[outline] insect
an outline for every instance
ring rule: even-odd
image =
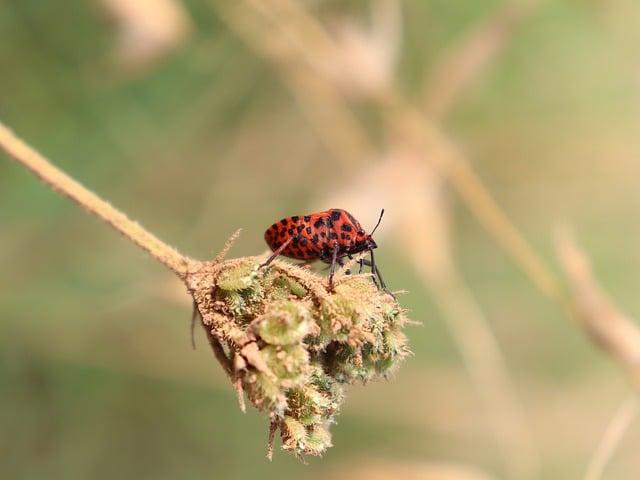
[[[264,235],[266,242],[274,253],[262,266],[268,265],[279,255],[308,262],[320,260],[330,265],[329,284],[329,289],[333,291],[333,279],[337,265],[343,266],[345,256],[351,259],[354,254],[367,251],[370,255],[370,260],[359,259],[361,273],[364,264],[371,268],[377,286],[390,294],[375,261],[373,250],[378,247],[372,236],[380,224],[384,213],[384,208],[381,212],[378,221],[371,234],[367,234],[358,221],[348,212],[342,209],[334,208],[320,212],[302,216],[293,216],[284,218],[267,229]]]

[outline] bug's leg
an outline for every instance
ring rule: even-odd
[[[388,289],[385,283],[380,270],[375,263],[374,255],[372,250],[370,250],[371,260],[371,269],[374,276],[374,281],[379,288],[390,295],[395,299],[396,299],[395,295]],[[377,282],[376,280],[377,277]]]
[[[367,267],[372,267],[372,265],[371,261],[366,259],[367,258],[361,258],[360,260],[359,258],[359,263],[361,266],[361,268],[366,266]],[[373,274],[373,271],[372,272]]]
[[[371,256],[371,260],[364,259],[363,257],[362,262],[363,265],[371,268],[371,272],[373,283],[380,289],[381,287],[378,281],[377,274],[376,276],[375,269],[375,262],[374,255],[372,250],[368,250]]]
[[[339,247],[337,244],[333,249],[330,267],[329,284],[329,290],[333,292],[333,279],[335,271],[336,265],[338,262],[338,253]]]
[[[358,258],[359,269],[358,274],[362,274],[363,270],[365,266],[371,267],[371,262],[368,260],[364,258],[360,258],[359,260]]]
[[[267,266],[277,257],[281,254],[291,241],[295,238],[297,238],[297,236],[294,236],[290,237],[276,250],[273,253],[267,260],[267,261],[260,265],[259,268],[260,269]]]
[[[376,264],[375,269],[375,274],[377,277],[379,281],[381,287],[385,292],[389,292],[387,287],[385,283],[380,270],[378,266]]]

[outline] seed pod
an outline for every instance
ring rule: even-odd
[[[223,362],[234,383],[256,408],[268,412],[273,428],[280,431],[283,448],[297,455],[320,455],[332,444],[328,427],[334,421],[344,397],[344,387],[356,381],[368,381],[387,376],[409,352],[406,339],[401,330],[406,323],[404,311],[393,297],[380,290],[364,275],[344,276],[335,282],[335,292],[329,292],[326,279],[302,268],[278,261],[259,270],[260,259],[254,256],[217,263],[202,263],[198,270],[189,273],[187,280],[203,325],[212,344],[222,351]]]

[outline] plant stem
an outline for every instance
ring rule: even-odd
[[[0,148],[16,161],[47,184],[54,190],[66,196],[90,213],[98,217],[148,253],[155,259],[170,269],[181,278],[185,277],[191,259],[163,242],[136,222],[91,191],[86,188],[61,170],[56,167],[43,156],[19,138],[8,128],[0,122]]]
[[[585,476],[585,480],[600,480],[605,469],[621,442],[628,429],[640,411],[640,405],[637,395],[632,394],[619,408],[610,422],[594,454],[589,463]]]

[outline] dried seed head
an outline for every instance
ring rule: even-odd
[[[334,420],[344,396],[344,386],[359,380],[364,382],[387,376],[409,352],[406,338],[401,330],[407,321],[403,310],[393,297],[377,289],[368,275],[342,276],[333,293],[328,292],[326,279],[305,269],[278,261],[263,269],[259,269],[260,259],[255,256],[218,263],[200,263],[188,275],[188,284],[209,337],[222,344],[231,365],[236,365],[230,375],[243,389],[254,406],[269,413],[273,427],[280,431],[283,448],[297,455],[320,455],[332,444],[328,427]]]

